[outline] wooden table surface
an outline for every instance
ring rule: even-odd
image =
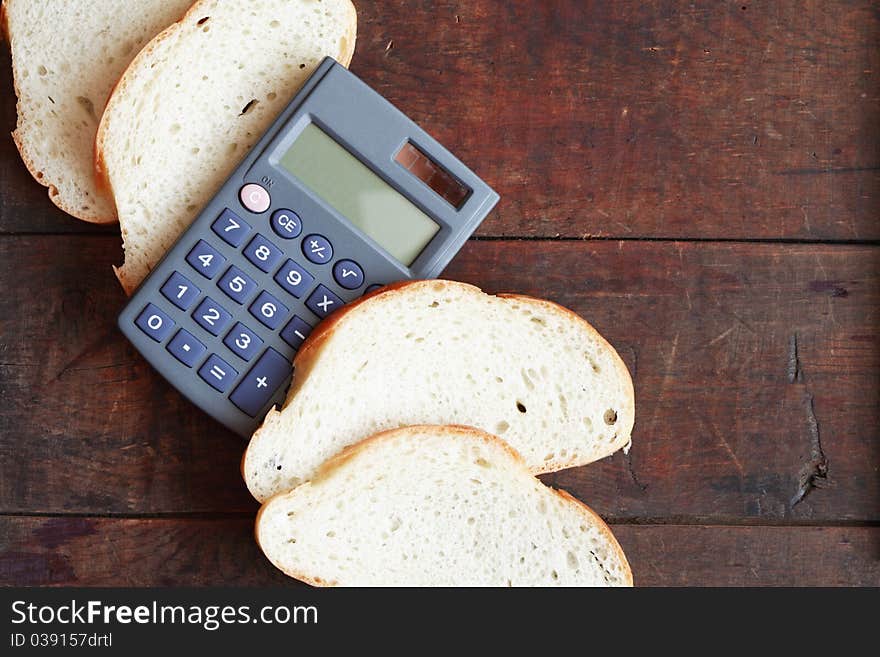
[[[632,452],[543,478],[592,505],[613,526],[640,585],[880,585],[880,220],[880,13],[875,3],[808,0],[801,2],[549,1],[395,2],[361,3],[354,71],[453,150],[501,193],[501,203],[445,273],[493,292],[514,291],[553,299],[586,317],[616,347],[634,374],[637,412]],[[0,138],[0,573],[0,584],[113,585],[290,584],[263,559],[251,537],[255,507],[238,474],[243,441],[208,420],[154,373],[114,327],[125,298],[109,267],[122,261],[118,228],[82,224],[59,212],[25,170],[9,136]],[[0,55],[0,131],[7,136],[16,121],[8,55]]]

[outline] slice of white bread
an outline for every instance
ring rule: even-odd
[[[2,21],[11,48],[14,85],[17,98],[18,125],[12,135],[25,164],[36,180],[49,188],[49,198],[60,208],[73,216],[91,222],[104,223],[116,221],[116,212],[111,195],[96,185],[93,164],[94,142],[101,113],[116,81],[144,44],[185,13],[192,0],[21,0],[3,0]]]
[[[199,0],[181,20],[161,33],[140,52],[121,78],[105,109],[95,142],[96,172],[112,191],[119,216],[125,252],[125,264],[115,272],[126,291],[131,293],[210,199],[325,56],[332,56],[345,66],[351,61],[356,39],[356,12],[350,0]]]
[[[312,478],[319,465],[347,445],[382,430],[417,424],[460,424],[473,426],[500,436],[522,455],[533,474],[586,464],[610,454],[629,443],[634,420],[634,392],[629,372],[615,350],[582,318],[555,303],[521,296],[489,296],[470,284],[436,280],[395,284],[344,308],[320,324],[296,355],[293,382],[282,410],[272,410],[252,438],[242,461],[242,472],[251,493],[260,501]]]
[[[315,585],[370,586],[632,586],[632,575],[623,552],[608,527],[592,510],[568,494],[547,487],[530,474],[522,458],[500,439],[467,426],[415,426],[385,432],[360,442],[324,464],[311,482],[272,498],[261,508],[256,521],[256,539],[269,560],[286,574]]]

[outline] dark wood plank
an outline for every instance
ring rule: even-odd
[[[629,560],[638,586],[880,586],[880,527],[797,527],[649,526],[611,525]]]
[[[74,517],[8,517],[0,517],[0,585],[169,586],[233,585],[293,585],[300,584],[275,569],[262,555],[253,537],[253,518],[203,520],[184,519],[105,519]]]
[[[501,205],[480,229],[483,235],[523,236],[720,237],[835,239],[880,239],[876,211],[880,185],[880,100],[876,78],[880,63],[880,18],[872,2],[810,0],[796,3],[730,3],[657,0],[515,2],[441,0],[431,3],[397,0],[384,3],[359,3],[359,40],[352,69],[449,146],[502,193]],[[94,231],[58,212],[24,170],[7,136],[0,138],[0,231]],[[0,132],[14,127],[14,108],[6,53],[0,55]]]
[[[786,522],[878,521],[880,404],[877,382],[880,372],[878,248],[866,246],[817,246],[721,243],[471,241],[448,271],[449,277],[473,282],[492,292],[515,291],[554,299],[588,318],[616,346],[636,378],[637,415],[633,450],[590,466],[547,476],[547,480],[580,496],[611,520],[626,519]],[[0,241],[0,278],[6,286],[0,308],[0,512],[140,513],[250,511],[255,508],[239,478],[238,465],[245,443],[208,421],[147,366],[114,328],[115,315],[125,301],[109,269],[118,258],[118,243],[113,237],[6,237]]]
[[[159,586],[248,585],[271,586],[295,586],[301,583],[285,577],[264,558],[253,538],[253,519],[117,519],[70,517],[44,518],[0,516],[0,585]],[[796,586],[880,585],[880,528],[836,527],[766,527],[646,526],[618,525],[611,527],[627,554],[637,586],[758,586],[775,585]]]

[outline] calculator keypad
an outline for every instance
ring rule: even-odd
[[[237,323],[229,333],[224,340],[224,344],[234,353],[244,360],[249,361],[258,353],[263,344],[263,340],[251,330],[242,323]]]
[[[218,285],[225,294],[239,304],[244,304],[247,300],[258,287],[256,282],[250,277],[237,267],[233,265],[227,271],[218,283]]]
[[[306,302],[306,306],[320,318],[324,318],[345,304],[339,297],[323,285],[318,285],[314,292],[310,295]]]
[[[138,317],[135,323],[144,333],[157,342],[163,342],[170,334],[173,330],[175,323],[169,316],[156,306],[150,303],[144,309]]]
[[[263,291],[252,304],[249,309],[251,314],[263,324],[267,327],[274,330],[283,324],[289,313],[289,309],[277,299],[267,292]]]
[[[226,392],[230,388],[238,374],[234,368],[216,354],[212,354],[199,370],[199,376],[206,382],[219,392]]]
[[[201,291],[194,283],[180,273],[175,271],[168,279],[161,289],[163,296],[180,309],[185,311],[189,309],[198,298]]]
[[[169,343],[166,348],[174,357],[186,366],[191,368],[195,366],[207,350],[207,347],[190,333],[184,329],[180,329],[173,339]]]
[[[339,261],[334,265],[333,272],[335,281],[342,287],[349,290],[353,290],[359,288],[364,282],[364,273],[362,268],[355,261],[345,259]]]
[[[280,334],[283,340],[294,349],[298,349],[312,331],[312,326],[295,314],[290,322],[285,327]]]
[[[168,301],[168,310],[149,302],[134,322],[151,339],[162,344],[182,368],[190,368],[196,376],[248,416],[255,418],[289,377],[291,371],[290,354],[299,350],[317,322],[346,304],[331,288],[355,291],[367,285],[364,269],[351,258],[334,259],[334,248],[329,239],[315,232],[302,237],[304,221],[291,209],[279,209],[256,223],[246,220],[228,207],[212,222],[206,239],[195,239],[185,259],[189,264],[173,270],[159,289],[161,301]],[[247,200],[253,201],[252,213],[265,212],[259,190],[251,189]],[[189,313],[189,322],[199,325],[197,330],[173,313],[177,310]],[[216,281],[213,285],[193,282],[205,279]],[[205,287],[222,289],[223,297]],[[238,257],[229,251],[229,246],[236,250]],[[229,298],[222,305],[217,299]],[[202,278],[191,274],[194,269]]]
[[[259,234],[253,238],[244,251],[244,255],[252,264],[265,273],[273,271],[283,255],[282,250],[263,236]]]
[[[239,408],[253,418],[271,398],[290,373],[291,364],[280,353],[269,347],[231,395],[230,400]]]
[[[300,265],[294,261],[289,259],[275,275],[274,280],[287,292],[296,298],[300,298],[311,288],[314,278],[311,274]]]
[[[302,223],[300,217],[294,211],[287,209],[279,209],[272,214],[271,223],[274,232],[280,237],[284,239],[292,239],[298,237],[302,231]]]
[[[212,231],[232,247],[239,247],[251,231],[251,226],[239,216],[227,208],[221,214],[212,225]]]
[[[219,336],[226,328],[232,320],[232,315],[224,308],[210,297],[206,297],[194,312],[192,316],[198,324],[212,335]]]
[[[259,185],[254,183],[248,183],[241,188],[239,196],[242,204],[246,209],[253,213],[259,214],[265,212],[271,206],[271,199],[269,194],[266,189]]]
[[[209,244],[202,240],[199,241],[188,254],[186,259],[189,264],[204,277],[211,280],[221,269],[226,261],[226,259],[222,254]]]
[[[310,262],[317,264],[324,264],[330,261],[333,255],[333,248],[329,240],[321,235],[312,234],[304,238],[302,246],[303,253]]]

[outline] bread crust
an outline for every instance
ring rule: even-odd
[[[206,5],[213,4],[216,0],[196,0],[180,19],[167,27],[147,43],[128,65],[114,85],[104,109],[95,138],[93,151],[94,171],[97,188],[107,192],[115,200],[115,195],[107,167],[104,152],[104,145],[109,113],[109,109],[119,102],[119,97],[127,85],[129,78],[137,74],[143,62],[149,59],[160,44],[175,35],[191,17],[201,14],[206,9]],[[336,60],[348,68],[353,56],[356,44],[357,22],[356,9],[350,0],[346,0],[349,13],[349,26],[346,31],[344,51],[337,53]],[[134,281],[127,277],[124,264],[118,267],[114,266],[113,271],[128,297],[136,290],[141,281]]]
[[[10,2],[14,0],[0,0],[0,39],[5,39],[11,45],[11,38],[9,30],[8,19],[6,8],[7,2]]]
[[[102,224],[114,223],[118,220],[115,215],[107,217],[84,211],[80,208],[72,208],[62,199],[56,186],[44,179],[44,174],[34,162],[27,152],[21,134],[21,117],[20,104],[21,90],[19,85],[18,74],[14,63],[15,57],[13,39],[9,22],[8,7],[17,0],[3,0],[0,6],[0,38],[4,35],[9,47],[13,60],[13,88],[17,101],[16,105],[17,121],[16,129],[10,134],[23,162],[28,171],[37,183],[47,188],[50,201],[60,209],[74,218],[91,223]],[[96,189],[100,194],[103,190],[96,183]],[[112,202],[112,196],[106,198]]]
[[[352,314],[366,304],[381,303],[381,297],[417,287],[431,286],[438,292],[451,287],[483,294],[480,288],[470,284],[442,279],[403,281],[388,285],[345,306],[320,323],[303,344],[294,359],[294,370],[293,379],[284,404],[281,408],[273,407],[267,414],[261,427],[257,429],[242,457],[240,468],[246,482],[246,464],[250,448],[268,422],[281,412],[290,399],[294,397],[308,377],[328,342],[344,321],[348,320]],[[616,439],[606,444],[601,454],[595,460],[605,457],[630,444],[636,407],[633,382],[627,367],[617,352],[594,327],[576,313],[556,303],[520,294],[497,294],[499,298],[513,299],[540,307],[550,312],[563,315],[576,321],[612,355],[616,371],[626,387],[625,407],[618,409],[618,417],[625,418],[625,424],[619,425]],[[534,475],[580,466],[583,462],[572,459],[554,458],[533,469]]]
[[[404,436],[406,440],[427,432],[443,433],[454,439],[472,438],[499,449],[511,457],[515,465],[529,476],[533,476],[520,454],[502,439],[476,428],[463,425],[414,425],[380,432],[347,447],[324,463],[311,481],[291,490],[277,494],[266,501],[257,512],[254,531],[256,541],[260,548],[274,566],[289,576],[313,586],[338,586],[338,581],[327,581],[308,573],[287,568],[271,559],[263,546],[260,534],[261,516],[271,505],[280,503],[288,496],[308,494],[308,491],[361,454],[374,448],[378,448],[382,442]],[[576,507],[588,522],[597,527],[606,539],[622,566],[628,587],[633,585],[632,571],[624,552],[606,522],[586,504],[566,491],[547,487],[552,492],[568,502],[574,502]]]

